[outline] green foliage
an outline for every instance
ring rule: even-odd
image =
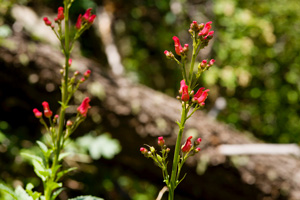
[[[12,189],[7,186],[3,184],[0,184],[0,190],[1,192],[5,192],[10,195],[13,199],[17,200],[17,197],[15,193]]]
[[[228,102],[228,106],[219,118],[227,122],[232,123],[239,128],[248,130],[252,132],[257,136],[269,142],[300,142],[300,107],[299,103],[300,79],[300,58],[299,54],[300,50],[300,29],[293,25],[299,24],[300,16],[299,10],[300,6],[298,0],[286,1],[281,1],[277,0],[272,3],[265,1],[261,2],[256,0],[247,1],[229,0],[231,1],[215,0],[213,10],[216,15],[215,21],[216,29],[218,36],[214,45],[214,50],[219,67],[214,68],[213,72],[205,79],[207,84],[212,85],[217,84],[219,88],[220,94],[226,98]]]
[[[91,134],[86,134],[86,135],[76,139],[75,143],[82,148],[84,152],[88,151],[91,157],[95,160],[96,160],[103,156],[103,157],[107,159],[111,159],[117,154],[121,151],[121,147],[119,141],[115,139],[112,139],[110,135],[106,133],[105,133],[98,136],[94,136]]]

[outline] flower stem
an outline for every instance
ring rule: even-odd
[[[180,120],[179,134],[178,134],[176,143],[174,156],[172,168],[171,178],[169,186],[169,195],[168,199],[170,200],[174,200],[174,191],[177,185],[176,181],[177,183],[176,177],[180,175],[177,173],[177,169],[179,160],[179,153],[181,148],[181,144],[182,134],[184,129],[184,125],[186,121],[187,113],[186,104],[185,102],[182,106],[181,121]]]
[[[69,9],[68,2],[64,0],[64,4],[65,12],[64,10],[65,28],[65,38],[63,52],[65,56],[64,76],[62,80],[62,85],[61,92],[62,96],[61,103],[61,108],[59,118],[58,133],[56,138],[57,139],[53,141],[54,143],[54,156],[51,171],[56,173],[51,173],[51,175],[45,184],[46,185],[44,193],[45,197],[45,200],[50,200],[53,190],[52,192],[51,186],[47,183],[49,182],[50,183],[54,182],[56,178],[57,170],[55,170],[57,168],[59,157],[62,147],[63,141],[62,143],[63,137],[63,130],[65,118],[65,111],[67,106],[68,90],[68,74],[70,50],[69,49]],[[61,44],[63,44],[63,42],[61,39]]]
[[[195,36],[193,36],[193,50],[191,62],[189,74],[189,80],[188,85],[190,89],[191,83],[192,85],[193,74],[194,66],[197,53],[196,54],[198,46],[196,40]]]

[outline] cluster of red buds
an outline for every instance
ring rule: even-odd
[[[46,130],[51,132],[54,139],[55,135],[56,135],[56,131],[55,127],[59,117],[60,116],[56,114],[51,120],[53,113],[50,108],[48,102],[44,101],[42,104],[43,107],[43,113],[42,112],[41,112],[36,108],[33,109],[33,112],[36,118],[40,119],[40,123],[46,128]],[[69,119],[66,123],[66,128],[65,137],[68,137],[75,129],[86,117],[86,115],[88,111],[91,107],[89,103],[90,101],[89,97],[86,97],[82,102],[80,106],[77,109],[77,116],[74,122],[70,120]],[[46,123],[43,118],[43,114],[44,113],[45,117],[49,119],[50,127]]]
[[[74,40],[77,40],[84,31],[86,30],[93,24],[96,17],[96,15],[91,13],[92,8],[88,8],[84,14],[83,15],[81,14],[78,16],[77,21],[75,25],[75,29],[77,30],[75,35]],[[54,20],[58,25],[58,29],[56,32],[54,24],[46,17],[43,18],[44,21],[47,26],[51,27],[55,34],[58,38],[60,40],[63,38],[61,30],[62,30],[61,25],[62,21],[65,19],[64,12],[64,7],[59,7],[58,10],[57,16]]]
[[[194,91],[189,92],[188,87],[188,85],[186,85],[185,80],[182,80],[180,83],[180,87],[179,94],[182,96],[176,98],[180,99],[185,102],[189,102],[199,104],[200,106],[204,106],[205,105],[205,101],[208,95],[209,89],[204,90],[206,89],[203,87],[199,88],[195,95],[194,92]]]
[[[168,169],[167,168],[167,164],[166,160],[168,156],[169,151],[170,153],[170,148],[169,148],[165,145],[165,141],[163,137],[161,136],[162,137],[158,137],[158,141],[157,143],[161,148],[161,154],[158,154],[156,149],[152,146],[150,146],[146,145],[149,147],[149,150],[143,147],[140,148],[140,152],[146,157],[148,158],[152,158],[155,164],[164,170]]]
[[[59,7],[58,9],[58,13],[56,18],[54,19],[55,23],[61,24],[62,20],[64,20],[64,9],[63,7]],[[52,27],[50,28],[54,29],[54,25],[52,25],[52,22],[47,18],[49,17],[44,17],[43,19],[46,25]]]
[[[199,24],[198,25],[197,21],[193,21],[190,26],[189,32],[190,32],[193,38],[195,38],[195,42],[198,50],[198,46],[201,49],[208,45],[208,43],[213,37],[214,31],[210,31],[212,22],[211,21],[206,23],[205,26],[203,23]],[[189,49],[189,45],[187,44],[186,44],[182,47],[179,39],[177,36],[173,36],[174,43],[175,49],[176,54],[183,57],[186,57],[187,54]],[[172,52],[166,50],[164,53],[168,59],[174,59],[174,56]],[[196,51],[199,52],[199,50]]]
[[[181,151],[185,154],[187,154],[192,153],[189,155],[194,155],[200,151],[201,149],[198,147],[196,146],[200,145],[200,144],[202,140],[203,139],[199,138],[198,139],[194,141],[194,145],[193,146],[191,141],[192,137],[193,136],[190,136],[185,143],[181,148]]]
[[[86,97],[82,102],[80,106],[77,108],[78,114],[82,117],[86,117],[87,111],[88,113],[89,108],[91,108],[89,104],[90,100],[89,97]],[[50,119],[52,117],[53,113],[50,109],[49,104],[47,101],[45,101],[42,103],[44,115],[45,117]],[[36,118],[42,119],[43,115],[42,111],[41,113],[36,107],[35,109],[34,107],[33,112]],[[53,122],[56,122],[59,116],[60,115],[55,115],[53,118]]]
[[[169,180],[169,178],[167,169],[167,165],[168,161],[167,162],[168,153],[170,152],[170,148],[169,148],[165,145],[165,141],[163,137],[161,136],[162,137],[158,137],[158,139],[157,143],[161,148],[160,154],[158,154],[156,149],[152,146],[146,145],[150,148],[149,149],[142,147],[141,146],[140,151],[145,157],[150,158],[152,158],[155,164],[160,167],[163,171],[164,178],[167,183]],[[192,137],[193,136],[190,136],[185,143],[181,148],[182,155],[180,159],[180,166],[181,164],[181,167],[188,157],[192,156],[199,152],[201,150],[198,146],[199,146],[201,142],[201,138],[198,138],[198,139],[194,141],[194,146],[191,141]]]
[[[92,9],[90,8],[88,9],[87,9],[84,15],[80,14],[77,19],[77,21],[75,27],[78,31],[79,30],[86,25],[90,25],[93,24],[94,20],[95,20],[96,16],[94,13],[92,16],[91,11]]]
[[[210,31],[212,22],[210,21],[208,22],[204,25],[203,23],[199,24],[198,25],[197,21],[193,21],[190,26],[189,32],[193,35],[194,34],[198,36],[198,39],[203,40],[209,40],[213,38],[214,31]]]

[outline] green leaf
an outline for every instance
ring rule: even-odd
[[[36,141],[39,146],[44,154],[45,153],[48,151],[48,147],[42,142],[40,141]]]
[[[2,184],[0,184],[0,190],[1,190],[9,194],[16,200],[17,200],[17,197],[14,191],[10,188],[9,187]]]
[[[63,154],[62,152],[59,156],[59,159],[58,160],[60,161],[64,158],[70,155],[71,154],[73,153],[71,152],[65,152]]]
[[[58,173],[57,176],[56,180],[58,180],[64,175],[68,173],[77,169],[77,167],[72,167],[74,168],[70,168],[66,170],[64,170]]]
[[[31,183],[28,183],[26,186],[26,191],[34,200],[38,200],[41,195],[41,193],[37,192],[33,192],[32,190],[34,187],[35,186]]]
[[[43,181],[44,182],[46,181],[48,176],[49,176],[49,173],[45,168],[42,163],[39,162],[35,160],[33,160],[32,163],[34,167],[34,170],[38,177],[40,177]]]
[[[32,200],[34,199],[30,196],[29,195],[21,186],[18,186],[15,191],[17,199],[20,200]]]
[[[51,181],[52,182],[48,182],[47,184],[47,188],[48,186],[49,190],[53,191],[58,188],[61,188],[62,187],[62,183],[59,183]]]
[[[111,159],[117,154],[121,151],[121,146],[118,140],[112,138],[109,134],[106,133],[99,136],[95,137],[91,134],[86,135],[77,139],[76,142],[78,145],[88,150],[90,154],[93,159],[98,159],[102,156],[107,159]]]
[[[58,189],[52,194],[51,199],[51,200],[55,200],[58,195],[64,190],[64,188],[60,188]]]
[[[21,151],[21,155],[26,158],[33,161],[36,161],[41,164],[43,163],[43,159],[40,157],[30,153],[22,152]]]
[[[90,196],[78,196],[78,197],[70,199],[68,200],[104,200],[104,199],[96,197]]]

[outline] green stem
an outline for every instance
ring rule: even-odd
[[[184,103],[182,107],[182,111],[180,125],[179,134],[178,134],[176,143],[174,156],[172,168],[171,178],[169,186],[169,200],[174,200],[174,191],[176,187],[177,167],[178,167],[179,157],[179,153],[181,148],[181,144],[182,134],[184,129],[184,125],[186,121],[187,112],[186,107],[186,103]]]
[[[192,82],[193,76],[193,71],[196,57],[197,53],[197,47],[198,47],[195,36],[193,36],[193,50],[191,62],[189,76],[189,81],[188,85],[190,89],[190,87]]]
[[[69,58],[70,54],[69,47],[69,11],[68,2],[64,0],[64,5],[65,13],[64,11],[65,21],[65,42],[64,46],[63,51],[65,55],[65,67],[64,76],[62,82],[62,90],[61,88],[62,99],[61,104],[62,102],[59,118],[58,134],[54,145],[54,157],[51,169],[52,173],[56,167],[57,166],[59,161],[58,161],[61,149],[62,149],[63,131],[64,124],[65,118],[65,113],[68,95],[68,80]],[[45,190],[45,200],[50,200],[53,191],[51,189],[48,185],[48,181],[51,182],[55,181],[56,176],[56,172],[49,177],[49,179],[46,183]],[[61,43],[63,44],[62,40]]]

